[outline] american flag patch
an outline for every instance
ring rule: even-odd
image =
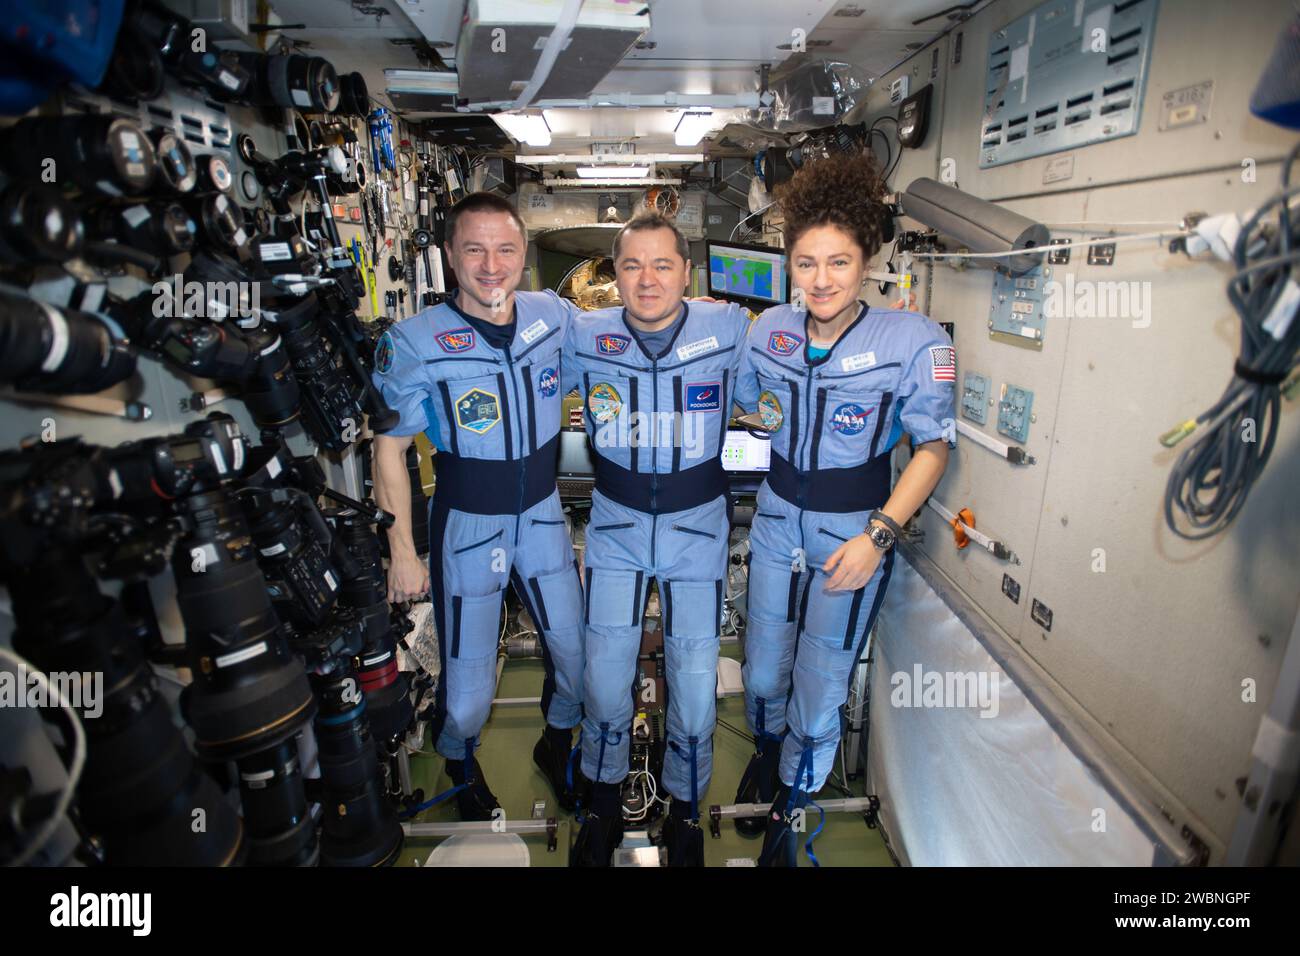
[[[955,356],[955,349],[948,346],[929,347],[933,371],[933,380],[937,382],[955,382],[956,363]]]

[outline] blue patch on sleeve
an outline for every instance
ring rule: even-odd
[[[387,374],[392,368],[395,352],[395,345],[389,332],[385,331],[376,344],[374,358],[376,370],[381,374]]]

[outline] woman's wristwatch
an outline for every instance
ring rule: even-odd
[[[895,544],[897,539],[902,533],[901,527],[891,518],[880,510],[874,510],[869,517],[868,524],[865,532],[877,548],[882,552],[888,551]]]

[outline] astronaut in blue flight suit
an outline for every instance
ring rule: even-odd
[[[473,755],[494,695],[502,600],[507,584],[512,583],[542,635],[545,669],[542,707],[547,725],[533,755],[566,809],[574,809],[575,793],[565,777],[574,728],[580,722],[583,668],[580,579],[555,482],[561,407],[560,350],[574,307],[551,292],[516,292],[523,268],[527,234],[512,205],[499,197],[478,193],[459,202],[447,220],[447,248],[460,288],[456,299],[421,311],[387,330],[376,348],[376,385],[401,417],[398,427],[375,439],[375,480],[378,503],[398,517],[390,531],[389,600],[402,601],[426,592],[431,582],[441,664],[432,727],[436,750],[446,758],[462,820],[489,820],[498,803]],[[411,542],[410,493],[403,455],[414,434],[425,431],[436,450],[436,487],[431,506],[429,564],[426,571]]]
[[[797,846],[794,824],[833,766],[852,672],[883,600],[894,560],[893,541],[941,478],[955,434],[954,403],[956,356],[950,339],[936,323],[914,312],[869,308],[857,298],[869,263],[880,247],[883,183],[866,159],[844,156],[804,166],[777,197],[785,216],[785,240],[796,304],[770,308],[757,319],[746,344],[735,397],[738,405],[759,415],[772,433],[771,468],[759,492],[752,529],[744,674],[747,720],[756,738],[756,753],[742,780],[737,802],[772,802],[768,817],[741,831],[767,830],[760,865],[794,865]],[[914,455],[891,492],[891,451],[905,432],[911,439]]]
[[[662,786],[672,798],[664,830],[670,865],[703,865],[703,839],[698,810],[711,776],[719,632],[728,557],[729,510],[726,479],[720,462],[747,319],[734,304],[681,301],[689,270],[689,246],[669,219],[642,213],[621,230],[614,246],[616,281],[625,306],[578,315],[571,324],[563,355],[564,392],[578,387],[585,406],[584,421],[595,454],[596,479],[584,558],[586,643],[585,715],[582,734],[582,772],[593,782],[589,810],[574,849],[575,865],[606,866],[622,837],[621,784],[629,772],[632,694],[650,580],[657,581],[664,632],[668,709]]]

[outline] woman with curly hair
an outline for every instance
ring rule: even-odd
[[[767,818],[736,823],[743,833],[767,830],[760,865],[795,865],[797,846],[791,819],[824,784],[837,750],[850,677],[886,592],[901,526],[920,507],[942,477],[955,436],[954,401],[956,362],[951,340],[935,322],[914,312],[870,308],[859,299],[870,261],[879,251],[888,215],[883,180],[869,155],[844,155],[804,165],[776,196],[784,216],[784,238],[793,287],[793,304],[769,308],[752,325],[737,385],[736,402],[750,412],[757,411],[772,434],[771,469],[759,493],[752,533],[744,675],[747,718],[756,739],[756,752],[742,780],[737,802],[773,802]],[[911,436],[913,458],[891,490],[890,453],[904,432]]]

